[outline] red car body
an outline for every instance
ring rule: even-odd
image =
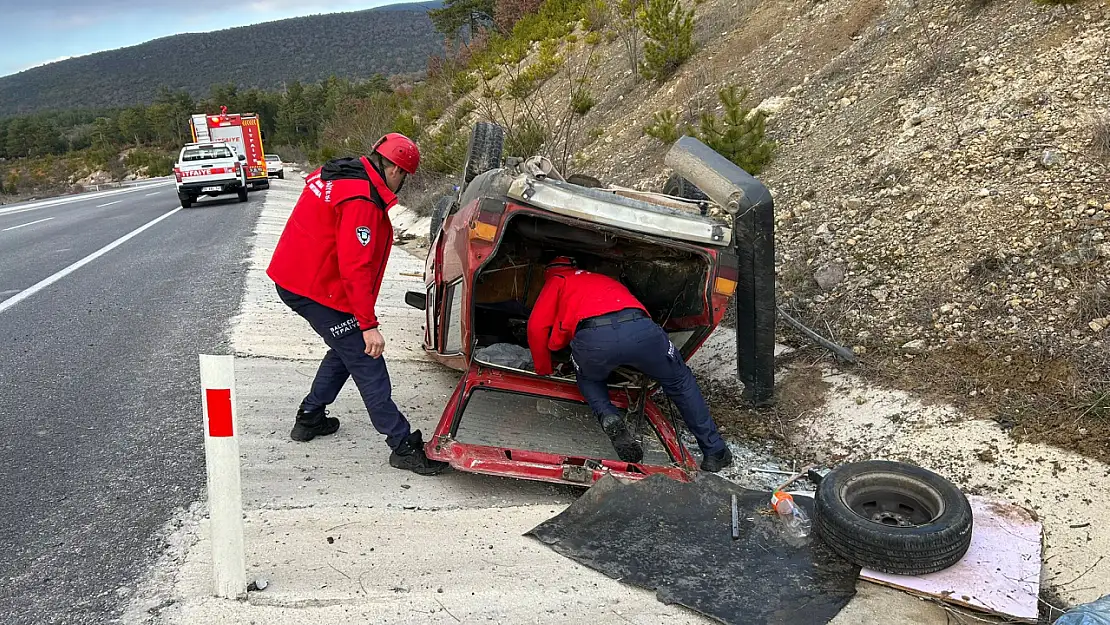
[[[736,283],[737,261],[726,242],[709,244],[672,239],[555,212],[509,196],[493,193],[464,194],[431,242],[425,270],[426,294],[410,293],[410,303],[427,311],[423,348],[432,359],[464,372],[426,449],[428,457],[450,463],[456,470],[550,482],[589,485],[607,473],[632,480],[659,472],[682,481],[691,479],[698,467],[667,416],[651,399],[654,384],[611,384],[611,398],[619,408],[637,409],[642,398],[642,424],[650,424],[654,454],[646,454],[643,462],[632,464],[605,452],[595,433],[589,432],[591,418],[583,398],[572,378],[540,376],[532,372],[482,361],[476,355],[483,341],[481,324],[502,327],[501,318],[480,300],[498,298],[490,290],[519,288],[535,268],[508,262],[500,248],[529,251],[522,231],[548,241],[548,232],[595,241],[616,241],[606,253],[619,256],[628,248],[671,255],[690,266],[693,284],[682,286],[687,314],[661,320],[685,358],[689,358],[720,322]],[[573,432],[565,440],[557,439],[556,449],[536,449],[515,441],[529,439],[528,424],[550,425],[546,413]],[[525,286],[522,299],[508,302],[517,308],[512,322],[519,326],[526,317],[528,300],[541,285]],[[502,432],[502,438],[461,435],[469,420],[481,419],[487,429]],[[563,182],[555,191],[575,193],[574,187]],[[639,205],[640,200],[622,199],[616,202]],[[620,260],[622,268],[642,261]],[[575,441],[589,441],[580,450]],[[694,212],[691,218],[707,220]]]

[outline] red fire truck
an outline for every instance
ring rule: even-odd
[[[252,113],[241,114],[227,113],[227,107],[221,106],[221,114],[213,115],[196,114],[191,116],[190,125],[194,142],[230,143],[237,152],[246,156],[245,167],[248,187],[265,189],[269,187],[269,181],[265,158],[259,116]]]

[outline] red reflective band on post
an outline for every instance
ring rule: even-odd
[[[205,389],[208,410],[209,436],[214,437],[233,437],[231,397],[231,389]]]

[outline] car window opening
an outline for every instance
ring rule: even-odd
[[[496,344],[507,343],[527,348],[527,317],[543,285],[544,262],[556,255],[573,255],[582,269],[605,274],[622,281],[649,311],[653,319],[667,330],[675,346],[684,352],[703,336],[712,324],[710,310],[704,296],[712,261],[708,256],[679,246],[621,236],[593,227],[579,227],[533,215],[515,215],[509,220],[496,253],[476,276],[474,290],[474,337],[476,349]],[[570,363],[569,349],[554,355],[555,362]],[[629,371],[614,373],[613,383],[627,382]]]

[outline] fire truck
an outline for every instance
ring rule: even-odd
[[[221,106],[221,114],[213,115],[197,114],[190,117],[190,125],[194,143],[229,143],[238,153],[246,156],[245,167],[248,187],[265,189],[269,187],[269,181],[265,158],[259,116],[252,113],[239,114],[227,113],[227,107]]]

